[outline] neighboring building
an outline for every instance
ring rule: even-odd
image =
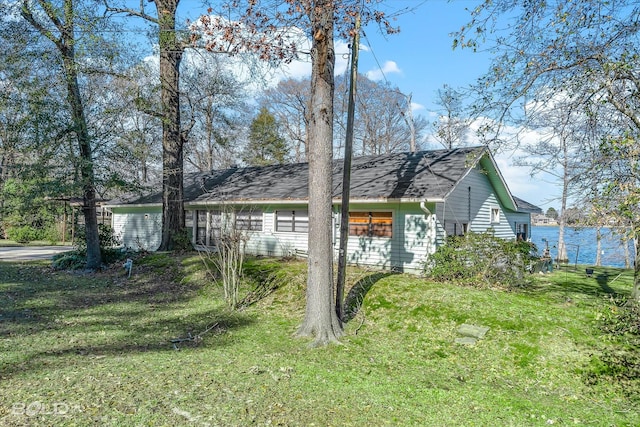
[[[547,216],[542,213],[535,213],[533,214],[532,215],[532,225],[535,226],[556,226],[559,224],[558,223],[557,219],[550,217]]]
[[[530,238],[530,213],[541,209],[512,196],[489,151],[484,147],[391,154],[355,158],[352,165],[348,251],[349,263],[403,271],[419,272],[426,258],[445,242],[445,236],[490,230],[503,239]],[[234,216],[237,226],[249,232],[248,253],[277,256],[306,253],[308,245],[308,163],[295,164],[227,169],[206,174],[191,174],[185,177],[185,206],[188,228],[195,246],[212,246],[225,218]],[[154,250],[159,246],[161,237],[162,194],[158,192],[149,196],[111,202],[109,206],[113,213],[113,229],[127,247]],[[339,233],[342,160],[333,162],[334,201],[333,210],[334,247],[336,255],[339,247]]]

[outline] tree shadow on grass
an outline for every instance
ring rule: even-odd
[[[97,315],[93,313],[65,318],[60,329],[56,330],[47,319],[40,326],[41,332],[27,337],[12,333],[8,336],[21,349],[10,349],[15,354],[0,363],[0,379],[27,371],[54,370],[58,367],[63,368],[71,364],[83,365],[95,359],[130,356],[145,353],[151,354],[172,352],[189,349],[208,349],[227,346],[230,342],[226,332],[247,327],[254,322],[249,316],[218,309],[206,311],[196,311],[187,315],[182,311],[169,308],[156,310],[154,316],[146,315],[145,310],[117,311],[103,310]]]
[[[0,336],[6,335],[6,323],[24,324],[20,334],[36,333],[42,329],[39,325],[49,329],[58,327],[50,321],[62,315],[70,315],[105,306],[114,306],[130,304],[141,304],[151,309],[186,303],[199,295],[204,284],[185,280],[178,260],[171,260],[171,264],[164,268],[157,268],[142,265],[138,266],[132,276],[128,277],[119,264],[101,272],[86,274],[62,271],[53,271],[47,264],[28,264],[6,263],[0,265]]]
[[[31,370],[49,370],[53,366],[63,367],[70,363],[83,364],[87,356],[105,357],[157,352],[174,351],[181,348],[221,346],[228,344],[225,331],[247,327],[254,322],[247,314],[229,311],[220,297],[212,294],[203,284],[184,280],[178,269],[170,268],[168,272],[150,268],[146,271],[142,267],[128,280],[120,271],[108,272],[92,275],[76,275],[65,272],[54,272],[44,265],[17,265],[1,264],[0,269],[0,335],[4,356],[0,361],[0,378]]]
[[[344,317],[343,321],[347,323],[353,319],[359,312],[364,302],[366,295],[377,282],[389,276],[397,274],[393,272],[375,272],[359,279],[351,288],[347,294],[344,305]]]
[[[553,272],[554,276],[544,281],[544,284],[533,286],[532,291],[537,292],[551,292],[574,293],[598,297],[602,296],[623,297],[629,295],[630,287],[626,286],[624,283],[632,273],[619,268],[601,267],[589,267],[592,271],[588,275],[585,268],[579,266],[577,269],[571,266],[563,266]]]

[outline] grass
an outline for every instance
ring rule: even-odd
[[[614,382],[587,382],[595,356],[616,344],[602,338],[597,319],[611,307],[609,297],[629,293],[633,273],[614,269],[597,269],[594,279],[567,268],[539,278],[534,288],[515,292],[432,283],[413,276],[351,269],[348,281],[350,319],[342,345],[311,350],[304,341],[292,337],[304,314],[305,263],[297,261],[253,260],[248,264],[248,284],[261,284],[266,276],[279,285],[277,289],[240,312],[228,312],[221,298],[222,289],[207,280],[198,256],[171,257],[160,253],[135,261],[131,279],[119,265],[94,276],[51,271],[44,263],[0,263],[0,426],[47,425],[241,426],[248,425],[318,426],[405,425],[460,426],[523,426],[564,425],[639,426],[638,401]],[[455,344],[456,329],[464,322],[491,327],[485,338],[472,347]]]
[[[72,246],[72,243],[68,241],[64,242],[58,241],[60,242],[42,241],[32,241],[28,243],[20,243],[13,240],[5,239],[0,239],[0,247],[17,247],[40,246]]]

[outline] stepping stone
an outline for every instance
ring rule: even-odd
[[[482,339],[490,329],[489,327],[473,325],[469,324],[463,324],[458,328],[457,332],[465,337],[469,337],[477,339]]]

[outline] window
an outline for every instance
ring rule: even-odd
[[[355,236],[380,237],[392,237],[392,212],[349,212],[349,236]]]
[[[185,210],[185,227],[187,228],[191,228],[193,227],[193,223],[194,211]]]
[[[216,245],[216,241],[220,239],[221,231],[222,217],[220,211],[209,211],[208,214],[209,214],[208,239],[208,245],[212,246]]]
[[[450,236],[461,236],[466,234],[470,231],[469,223],[465,223],[453,222],[450,221],[445,223],[444,227],[447,235]]]
[[[490,217],[491,223],[499,223],[500,221],[500,211],[499,207],[492,207],[491,210],[491,219]]]
[[[262,231],[263,227],[263,215],[261,210],[254,210],[252,211],[244,211],[236,212],[235,217],[235,226],[236,230],[251,231]]]
[[[206,233],[206,211],[195,211],[196,225],[196,244],[201,245],[205,245],[207,236]]]
[[[208,211],[200,210],[195,212],[195,217],[197,218],[196,239],[196,244],[201,245],[214,245],[216,237],[220,235],[219,234],[221,223],[221,215],[219,211]]]
[[[276,211],[276,232],[289,232],[308,233],[308,211],[304,210],[293,210],[289,211]]]
[[[516,223],[516,234],[517,240],[521,240],[526,241],[528,237],[528,224],[524,223]]]

